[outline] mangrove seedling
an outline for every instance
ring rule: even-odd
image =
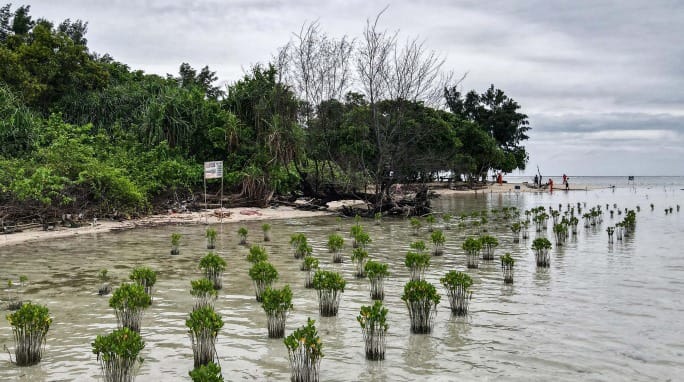
[[[434,319],[436,315],[437,309],[440,299],[435,287],[426,281],[422,280],[411,280],[405,285],[403,294],[401,298],[405,303],[408,309],[411,323],[411,332],[418,334],[423,334],[430,333],[434,325]]]
[[[152,298],[152,294],[153,288],[156,282],[157,276],[155,271],[148,267],[141,266],[134,268],[129,276],[130,280],[131,280],[142,286],[147,294]]]
[[[252,245],[249,250],[249,254],[247,256],[247,260],[251,263],[256,263],[260,261],[266,261],[268,260],[268,256],[265,247],[256,245]]]
[[[188,328],[192,344],[194,363],[194,369],[218,360],[215,348],[216,339],[219,331],[224,324],[219,314],[216,313],[213,308],[207,306],[191,312],[189,318],[185,321]]]
[[[254,264],[249,271],[249,275],[253,282],[255,289],[256,300],[260,302],[262,298],[262,294],[265,289],[273,284],[278,278],[278,272],[272,264],[266,261],[261,261]]]
[[[207,240],[207,249],[215,249],[215,245],[217,236],[217,231],[213,228],[207,228],[205,236]]]
[[[307,272],[305,280],[305,288],[313,288],[313,277],[319,267],[319,260],[312,256],[309,255],[304,257],[301,267],[302,270]]]
[[[449,300],[451,310],[453,315],[462,316],[467,315],[468,311],[468,305],[472,295],[471,291],[469,289],[473,282],[471,277],[464,272],[450,271],[439,280],[446,290]]]
[[[513,284],[514,268],[515,260],[511,257],[510,253],[506,253],[505,255],[501,256],[501,266],[503,274],[504,284]]]
[[[206,278],[202,278],[200,279],[191,281],[191,290],[190,292],[193,297],[195,302],[194,304],[193,311],[204,307],[213,307],[218,294],[216,290],[212,281]]]
[[[248,230],[244,227],[240,227],[237,232],[239,239],[239,244],[241,245],[245,245],[247,244],[247,240]]]
[[[353,244],[353,248],[366,248],[368,244],[372,242],[372,241],[368,233],[361,229],[360,232],[356,233],[353,238],[354,240]]]
[[[563,223],[561,223],[553,225],[553,230],[557,246],[561,246],[565,243],[567,236],[568,231],[567,226],[567,225]]]
[[[424,241],[420,240],[413,242],[410,245],[410,247],[413,251],[421,253],[425,253],[427,251],[427,247]]]
[[[365,263],[364,269],[370,283],[370,293],[371,299],[376,300],[384,300],[384,278],[389,275],[388,268],[387,264],[370,260]]]
[[[482,249],[482,242],[478,239],[471,237],[467,237],[461,247],[466,251],[467,267],[472,269],[473,268],[478,268],[479,264],[478,265],[479,254]]]
[[[222,289],[222,275],[226,267],[226,262],[221,257],[214,253],[210,252],[201,259],[199,263],[199,268],[203,270],[206,278],[212,281],[214,285],[214,289]]]
[[[47,307],[28,302],[20,307],[17,311],[7,315],[7,319],[12,329],[15,345],[15,361],[17,366],[29,366],[37,364],[41,361],[44,348],[46,341],[46,336],[52,321]]]
[[[171,255],[179,255],[180,251],[179,250],[180,241],[182,236],[180,233],[172,233],[171,236],[171,244],[172,248],[171,251]]]
[[[519,222],[515,222],[510,227],[513,234],[513,241],[514,243],[518,243],[520,241],[520,237],[521,225]]]
[[[109,301],[109,306],[114,309],[117,319],[118,328],[126,327],[136,332],[140,332],[142,317],[144,312],[151,304],[151,296],[145,292],[143,285],[123,283],[118,289],[117,287]]]
[[[408,269],[409,267],[410,277],[411,280],[420,280],[424,279],[424,275],[426,270],[430,264],[430,255],[425,253],[415,252],[410,251],[406,253],[405,261],[405,265]]]
[[[108,274],[108,270],[106,269],[101,269],[98,274],[98,278],[101,282],[100,286],[98,290],[98,294],[101,296],[107,295],[112,292],[111,291],[111,286],[109,282],[110,278]]]
[[[342,229],[342,218],[339,216],[337,216],[335,220],[336,224],[336,229],[337,231],[341,231]]]
[[[261,226],[263,234],[263,238],[264,242],[269,242],[271,239],[271,225],[267,223],[265,223]]]
[[[297,259],[312,255],[313,251],[313,248],[304,241],[305,242],[300,242],[298,246],[295,250],[294,257]]]
[[[282,289],[267,288],[262,295],[262,306],[267,316],[267,320],[268,338],[284,338],[286,319],[289,312],[293,307],[292,302],[292,292],[289,285],[285,285]]]
[[[343,261],[342,254],[342,249],[344,245],[344,240],[342,236],[337,234],[331,234],[328,238],[327,246],[329,250],[332,254],[332,261],[335,263],[340,263]]]
[[[382,222],[382,213],[380,212],[376,212],[374,215],[374,221],[376,225],[380,225]]]
[[[434,228],[434,223],[435,225],[436,220],[435,216],[432,214],[430,214],[425,217],[425,220],[428,226],[428,232],[432,232]]]
[[[532,244],[532,248],[535,252],[535,257],[537,266],[542,267],[549,267],[550,263],[550,259],[549,250],[552,246],[550,241],[546,238],[541,237],[534,240]]]
[[[410,219],[410,224],[413,230],[413,234],[417,236],[419,233],[422,224],[419,218],[414,217]]]
[[[319,371],[321,358],[323,357],[321,341],[316,329],[314,320],[308,317],[307,325],[297,329],[283,340],[288,352],[288,357],[291,370],[291,376],[290,380],[293,382],[315,382],[319,381]]]
[[[106,382],[132,382],[138,369],[143,359],[138,357],[141,350],[146,346],[139,333],[126,327],[115,330],[107,336],[98,335],[92,344],[92,352],[96,354],[101,368],[103,379]]]
[[[339,308],[340,299],[345,287],[346,283],[342,276],[338,273],[330,271],[319,270],[314,274],[312,286],[317,290],[319,301],[319,311],[322,317],[327,317],[336,316]]]
[[[361,278],[365,277],[365,265],[369,257],[368,252],[362,248],[355,248],[352,253],[351,258],[352,262],[355,266],[356,270],[355,274],[357,278]]]
[[[7,280],[7,301],[8,299],[7,309],[11,311],[15,311],[21,308],[23,301],[19,297],[19,289],[17,286],[15,289],[15,285],[11,280]]]
[[[444,246],[446,239],[444,233],[440,230],[434,230],[431,234],[431,238],[433,245],[433,255],[440,256],[444,254]]]
[[[189,375],[192,381],[193,382],[223,382],[224,380],[221,373],[221,367],[215,363],[211,362],[201,366],[190,371]]]
[[[446,213],[442,215],[442,219],[444,223],[444,229],[446,230],[450,230],[451,228],[451,227],[450,223],[453,217],[451,214],[447,213]]]
[[[607,226],[608,241],[609,243],[613,243],[613,237],[615,229],[614,227],[610,226],[608,228]]]
[[[385,356],[386,338],[386,334],[388,329],[387,318],[388,309],[384,307],[381,301],[377,301],[371,306],[362,306],[357,320],[361,326],[365,344],[365,349],[366,359],[371,360],[384,360]]]

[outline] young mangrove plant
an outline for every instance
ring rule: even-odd
[[[433,245],[433,250],[432,252],[434,256],[440,256],[444,254],[444,247],[446,239],[443,231],[439,230],[434,230],[431,234],[431,238]]]
[[[319,267],[319,260],[312,256],[308,255],[304,257],[302,262],[301,269],[302,270],[307,272],[305,280],[305,288],[313,288],[313,277]]]
[[[450,230],[451,228],[451,222],[453,218],[452,214],[446,213],[442,215],[442,219],[444,224],[444,229],[446,230]]]
[[[363,230],[363,228],[360,229],[362,230],[360,230],[354,234],[353,239],[353,248],[366,248],[368,244],[372,242],[372,241],[368,233]]]
[[[327,246],[329,250],[332,254],[332,261],[335,263],[339,263],[343,262],[342,251],[344,245],[344,241],[343,237],[337,234],[331,234],[328,238]]]
[[[319,311],[322,317],[327,317],[336,316],[338,311],[340,299],[345,287],[346,283],[342,276],[338,273],[330,271],[319,270],[314,274],[312,286],[317,290],[319,301]]]
[[[210,252],[201,259],[199,263],[199,268],[203,270],[206,278],[212,281],[214,285],[214,288],[218,290],[222,288],[222,275],[226,267],[226,262],[218,255]]]
[[[608,241],[609,243],[613,243],[613,237],[615,229],[614,227],[610,226],[608,227],[607,227]]]
[[[219,314],[216,313],[213,308],[207,306],[191,312],[189,317],[186,321],[186,325],[189,329],[188,333],[192,343],[194,362],[194,369],[211,362],[218,361],[218,357],[215,348],[215,344],[218,333],[224,324]]]
[[[410,276],[410,280],[414,281],[417,280],[423,280],[426,269],[430,266],[430,255],[426,253],[408,251],[406,255],[405,260],[405,266],[409,268]]]
[[[248,230],[244,227],[240,227],[237,232],[239,240],[239,244],[241,245],[245,245],[247,244],[247,240]]]
[[[365,344],[365,349],[366,359],[371,360],[384,360],[385,356],[386,338],[386,334],[388,330],[387,317],[388,309],[384,307],[381,301],[377,301],[371,306],[362,306],[357,320],[361,326]]]
[[[466,252],[467,268],[478,268],[479,264],[478,263],[479,258],[479,254],[482,248],[482,242],[477,239],[472,237],[468,237],[461,246]]]
[[[267,320],[268,338],[284,338],[286,320],[289,312],[293,307],[292,302],[292,292],[289,285],[285,285],[282,289],[267,288],[262,295],[262,306],[267,316]]]
[[[570,225],[572,236],[577,235],[579,219],[573,215],[573,216],[570,217],[569,222],[569,227]]]
[[[485,235],[479,238],[482,245],[482,256],[483,260],[494,260],[494,252],[499,243],[497,238],[489,235]]]
[[[46,336],[52,322],[48,308],[43,306],[27,302],[20,307],[17,311],[7,315],[7,319],[12,329],[15,345],[14,353],[16,366],[29,366],[37,364],[41,361],[44,348],[46,341]]]
[[[410,219],[410,224],[413,230],[413,234],[416,236],[418,236],[422,224],[419,218],[414,217]]]
[[[405,285],[403,294],[401,298],[405,303],[408,309],[411,323],[411,330],[413,333],[420,334],[430,333],[434,325],[434,319],[436,315],[437,309],[440,299],[435,287],[426,281],[422,280],[411,280]]]
[[[553,230],[557,246],[563,246],[566,240],[568,231],[567,226],[567,225],[563,223],[560,223],[553,226]]]
[[[217,232],[215,229],[210,227],[206,231],[205,236],[207,240],[207,249],[215,249],[216,244]]]
[[[204,307],[213,307],[218,294],[216,290],[212,281],[206,278],[202,278],[200,279],[191,281],[191,290],[190,292],[194,299],[194,304],[193,311]]]
[[[510,227],[513,234],[513,241],[514,243],[518,243],[520,240],[521,223],[519,222],[514,222]]]
[[[254,264],[249,271],[249,275],[253,282],[255,289],[256,299],[259,303],[262,299],[262,294],[265,289],[273,284],[278,278],[278,272],[272,264],[266,261],[261,261]]]
[[[506,253],[505,255],[501,256],[501,266],[503,275],[504,283],[509,284],[513,283],[514,268],[515,260],[511,257],[510,253]]]
[[[283,340],[288,351],[288,355],[291,372],[291,376],[290,380],[293,382],[319,382],[319,375],[320,361],[323,356],[322,349],[322,344],[315,325],[315,321],[308,317],[307,325],[297,329]]]
[[[530,223],[530,220],[525,220],[521,222],[521,225],[522,239],[525,240],[529,238],[529,231],[528,231]]]
[[[263,241],[265,242],[269,242],[271,239],[271,225],[267,223],[265,223],[261,225],[261,226],[263,234]]]
[[[341,231],[342,229],[342,218],[339,216],[337,216],[335,220],[336,224],[336,231]]]
[[[535,252],[536,263],[538,267],[549,267],[550,263],[550,259],[549,250],[552,246],[550,241],[546,238],[541,237],[534,240],[532,244],[532,248]]]
[[[413,251],[421,253],[425,253],[427,251],[427,247],[424,241],[420,240],[413,242],[410,245],[410,247]]]
[[[352,253],[351,258],[352,262],[355,266],[356,270],[355,274],[357,278],[361,278],[365,277],[365,265],[369,257],[368,253],[365,249],[361,248],[355,248]]]
[[[178,255],[180,254],[179,245],[180,247],[180,242],[182,235],[179,233],[172,233],[171,236],[171,244],[172,248],[171,251],[171,255]]]
[[[126,327],[115,330],[107,336],[98,335],[92,345],[92,352],[96,354],[102,371],[103,381],[108,382],[132,382],[142,361],[138,356],[141,350],[146,346],[139,333]]]
[[[435,216],[432,214],[430,214],[425,217],[425,218],[428,228],[428,232],[433,232],[434,228],[434,223],[435,225],[436,220]]]
[[[384,300],[384,279],[389,275],[388,268],[387,264],[370,260],[365,263],[364,269],[370,283],[370,293],[371,299],[376,300]]]
[[[381,225],[382,221],[382,213],[380,212],[376,212],[374,215],[374,221],[376,225]]]
[[[107,295],[112,292],[111,291],[111,286],[109,282],[110,278],[108,274],[108,270],[106,269],[101,269],[98,274],[98,278],[100,281],[100,286],[98,290],[98,295],[103,296]]]
[[[146,293],[144,287],[138,284],[133,284],[125,283],[120,285],[114,292],[109,301],[109,306],[114,309],[117,320],[118,328],[126,327],[136,332],[140,332],[143,313],[151,304],[151,299],[150,295]]]
[[[20,287],[14,284],[11,280],[7,280],[7,299],[8,303],[6,308],[11,311],[16,311],[22,307],[23,303],[19,296],[19,291]]]
[[[247,260],[251,263],[256,263],[260,261],[266,261],[268,260],[268,256],[265,247],[256,245],[252,245],[249,250],[249,252],[247,256]]]
[[[155,285],[157,278],[156,272],[148,267],[141,266],[134,268],[129,276],[129,279],[142,286],[145,292],[152,298],[153,286]]]
[[[311,254],[313,250],[311,246],[309,246],[307,240],[306,236],[302,233],[298,233],[293,235],[292,235],[290,240],[290,244],[293,249],[294,253],[294,257],[297,259],[302,258],[307,255]]]
[[[192,381],[193,382],[223,382],[224,380],[221,373],[221,367],[217,364],[213,362],[201,366],[190,371],[189,375]]]
[[[459,316],[467,315],[468,311],[468,305],[472,295],[472,293],[469,289],[473,282],[471,277],[464,272],[450,271],[439,280],[446,290],[449,301],[452,314]]]

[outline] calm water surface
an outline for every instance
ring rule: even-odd
[[[515,284],[511,287],[504,286],[498,262],[481,264],[478,270],[466,270],[475,280],[469,318],[452,318],[439,278],[450,270],[465,270],[465,255],[460,247],[468,231],[453,229],[447,232],[446,255],[433,258],[426,279],[436,285],[442,297],[432,335],[411,335],[407,311],[400,297],[409,275],[402,263],[409,244],[416,239],[406,220],[385,220],[382,225],[362,222],[374,241],[369,248],[370,257],[390,263],[391,276],[385,286],[390,325],[385,362],[365,361],[361,330],[356,320],[360,306],[370,304],[367,279],[355,279],[353,265],[347,256],[345,264],[333,265],[325,247],[328,235],[336,230],[333,217],[272,221],[273,241],[264,245],[281,276],[278,285],[289,284],[293,288],[295,309],[286,322],[288,333],[305,323],[307,317],[315,318],[324,346],[321,381],[410,381],[426,377],[431,381],[470,380],[637,380],[680,380],[684,365],[684,255],[680,244],[684,237],[684,212],[665,215],[664,208],[684,204],[684,187],[670,185],[537,194],[532,193],[470,196],[436,199],[436,210],[455,213],[514,206],[522,211],[531,207],[586,202],[588,207],[616,203],[620,209],[640,207],[635,235],[609,246],[605,229],[623,216],[605,217],[601,228],[583,229],[562,248],[554,248],[550,269],[537,269],[529,246],[536,233],[527,242],[513,243],[507,225],[490,222],[489,231],[501,241],[496,253],[511,252],[516,260]],[[192,304],[188,283],[202,275],[195,266],[205,253],[204,226],[176,226],[92,235],[0,248],[0,282],[26,275],[30,281],[23,298],[47,305],[54,319],[42,363],[25,369],[11,365],[6,351],[0,357],[0,381],[100,381],[99,367],[90,345],[96,335],[109,333],[117,324],[107,298],[97,296],[97,271],[106,267],[117,282],[123,281],[134,266],[147,265],[159,271],[153,305],[144,315],[142,335],[146,343],[138,381],[187,381],[193,355],[184,323]],[[225,380],[283,381],[289,378],[288,354],[281,340],[268,340],[265,315],[256,300],[248,273],[247,248],[237,245],[237,224],[223,224],[217,249],[229,265],[216,307],[225,322],[216,346]],[[304,231],[323,267],[340,271],[348,282],[337,318],[319,318],[316,292],[304,288],[304,275],[289,249],[289,235]],[[173,257],[168,254],[170,232],[182,232],[181,256]],[[14,347],[8,322],[2,317],[0,324],[0,345]],[[260,222],[246,223],[251,243],[262,244]],[[349,218],[342,223],[345,238],[352,223]],[[429,234],[424,230],[419,238],[429,241]]]

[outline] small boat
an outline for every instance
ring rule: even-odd
[[[522,184],[528,188],[533,189],[544,190],[548,189],[549,185],[548,183],[540,185],[535,185],[537,184],[527,182],[522,182],[524,183]]]

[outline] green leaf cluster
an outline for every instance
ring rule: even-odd
[[[401,299],[406,302],[429,301],[433,302],[434,304],[438,304],[440,300],[440,297],[433,285],[426,281],[422,280],[411,280],[405,284],[403,293]]]
[[[274,313],[288,311],[293,308],[292,301],[292,292],[288,284],[279,289],[267,287],[262,294],[262,307],[266,313]]]
[[[540,237],[536,238],[535,238],[532,244],[532,250],[550,249],[552,246],[551,242],[546,238]]]
[[[222,382],[224,381],[223,377],[221,373],[221,367],[213,362],[209,362],[208,364],[200,366],[190,371],[189,374],[193,382]]]
[[[133,360],[137,358],[140,352],[145,346],[145,344],[140,334],[126,327],[114,331],[107,336],[98,335],[93,343],[91,344],[93,353],[106,362],[119,359]]]
[[[129,276],[130,280],[134,281],[141,285],[148,287],[152,287],[156,283],[157,275],[155,271],[148,267],[140,266],[142,267],[137,267],[132,270]]]
[[[468,237],[464,242],[462,245],[462,247],[465,251],[469,252],[474,251],[480,251],[482,248],[482,243],[481,241],[477,239],[472,237]]]
[[[315,325],[315,321],[308,317],[306,325],[299,328],[285,338],[284,343],[289,352],[293,352],[301,347],[305,347],[308,358],[313,361],[324,356],[322,350],[322,344]]]
[[[25,333],[46,333],[51,325],[52,321],[47,307],[27,302],[22,305],[18,310],[6,316],[10,326],[19,329]]]
[[[252,245],[249,250],[249,254],[247,256],[247,260],[252,263],[256,263],[262,261],[266,261],[268,260],[268,256],[265,247],[257,245]]]
[[[252,266],[249,271],[249,275],[252,280],[257,281],[261,281],[267,283],[271,283],[278,279],[278,273],[275,267],[270,263],[266,261],[259,261]]]
[[[379,262],[372,260],[368,260],[364,266],[364,270],[368,278],[370,279],[378,277],[385,277],[389,275],[388,268],[388,264]]]
[[[405,264],[407,268],[416,267],[425,267],[429,266],[430,262],[430,255],[426,253],[422,253],[409,251],[406,255],[405,260]]]
[[[469,288],[473,283],[472,278],[467,274],[463,272],[453,271],[449,271],[444,277],[440,278],[440,281],[445,288],[450,289],[455,288],[459,286],[465,289]]]
[[[223,321],[219,314],[215,312],[213,308],[209,306],[205,306],[194,310],[191,312],[189,317],[186,321],[186,326],[193,332],[197,333],[204,330],[208,330],[213,333],[217,333],[224,325]]]
[[[227,265],[224,259],[218,255],[212,252],[210,252],[202,258],[199,263],[199,268],[205,270],[211,270],[220,271],[220,272],[224,271]]]
[[[112,308],[117,310],[122,309],[143,309],[149,307],[151,304],[151,298],[145,291],[144,287],[138,283],[133,284],[123,283],[118,289],[117,287],[109,301],[109,306]]]
[[[344,245],[344,240],[342,236],[337,234],[331,234],[328,238],[327,246],[330,251],[338,251],[342,249]]]
[[[362,329],[369,328],[373,328],[377,325],[383,330],[388,330],[389,326],[387,323],[387,317],[388,309],[384,307],[381,301],[377,301],[371,306],[362,306],[360,309],[360,313],[357,317],[357,321],[358,321]]]
[[[344,278],[337,272],[322,270],[318,270],[314,275],[312,282],[314,289],[319,290],[328,290],[341,291],[343,292],[346,285]]]
[[[208,296],[213,297],[217,296],[218,292],[214,289],[214,285],[212,281],[206,278],[201,278],[190,282],[191,286],[191,290],[190,292],[192,296],[199,297],[206,297]]]

